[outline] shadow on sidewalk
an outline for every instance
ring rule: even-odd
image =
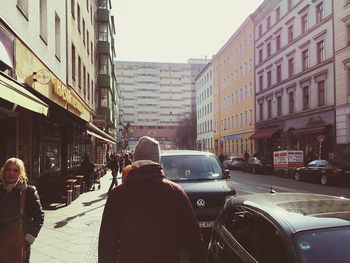
[[[105,198],[109,195],[107,193],[103,193],[105,194],[102,194],[99,196],[100,198],[87,202],[83,202],[81,203],[85,206],[89,206],[93,204],[101,201],[105,199],[107,199]]]
[[[82,213],[78,214],[74,216],[68,217],[66,219],[56,222],[54,228],[60,228],[68,224],[69,221],[71,221],[76,218],[79,217],[85,216],[87,213],[100,208],[104,206],[106,204],[102,204],[104,205],[101,205],[92,209],[86,211]]]

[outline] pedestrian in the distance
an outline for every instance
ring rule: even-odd
[[[191,263],[207,263],[207,253],[197,220],[188,197],[179,185],[166,179],[160,164],[160,149],[158,141],[146,136],[140,138],[135,148],[134,161],[126,177],[125,182],[112,190],[108,197],[103,214],[100,230],[98,251],[99,263],[110,263],[114,262],[123,263],[180,263],[179,251],[183,249],[187,252]]]
[[[36,187],[27,184],[28,181],[23,161],[17,158],[9,158],[0,170],[0,223],[2,232],[6,228],[12,228],[14,223],[14,218],[21,216],[23,220],[25,261],[22,261],[18,258],[21,254],[10,255],[16,244],[10,243],[10,238],[4,241],[12,246],[5,248],[5,246],[1,245],[0,250],[0,262],[29,262],[30,258],[30,248],[37,236],[44,222],[44,214],[39,196]],[[18,227],[12,231],[13,236],[17,234]],[[0,239],[1,244],[4,244],[2,238],[4,238],[4,231]],[[21,200],[23,203],[23,211],[21,211]]]
[[[118,185],[117,177],[119,169],[120,156],[119,154],[115,154],[111,162],[112,177],[112,181],[107,193],[109,194],[113,188],[113,187]]]
[[[125,153],[124,158],[124,164],[125,168],[127,165],[131,165],[131,163],[132,163],[128,153]]]
[[[90,191],[94,180],[94,170],[95,166],[90,160],[90,158],[88,154],[84,154],[80,169],[84,177],[84,182],[85,180],[86,184],[87,191]]]

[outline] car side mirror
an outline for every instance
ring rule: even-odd
[[[229,179],[230,177],[230,171],[227,169],[225,169],[225,179]]]

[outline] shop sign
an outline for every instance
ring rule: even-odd
[[[48,84],[51,80],[51,76],[49,71],[45,69],[41,69],[36,72],[33,73],[33,80],[41,84]]]
[[[61,83],[58,79],[54,79],[53,83],[54,87],[54,95],[57,96],[68,103],[68,104],[81,113],[83,111],[83,107],[81,103],[73,96],[72,91]]]

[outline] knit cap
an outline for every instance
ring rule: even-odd
[[[136,145],[134,155],[134,161],[143,160],[149,160],[153,161],[157,163],[160,163],[160,149],[159,142],[156,140],[152,138],[147,136],[144,136],[139,139],[137,144]]]

